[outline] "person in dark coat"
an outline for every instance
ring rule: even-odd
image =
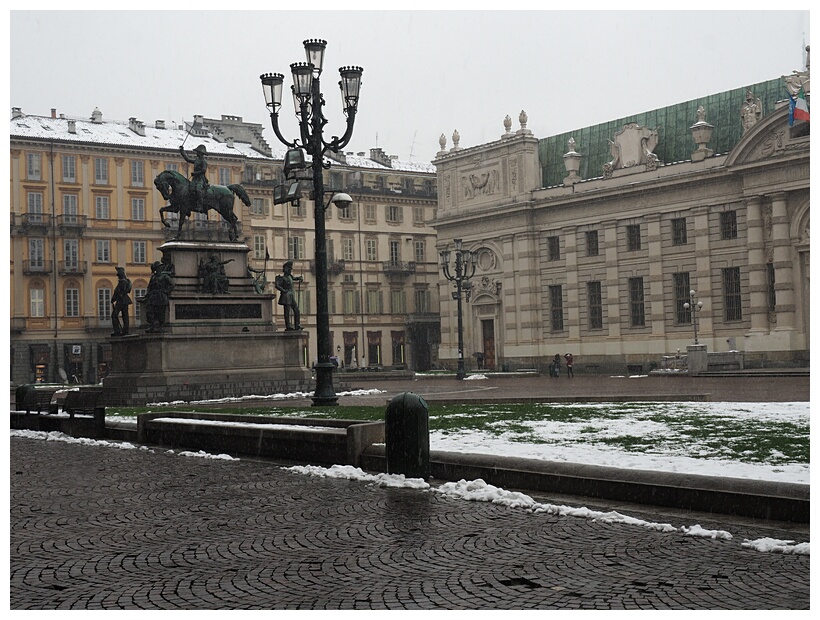
[[[567,370],[567,374],[568,378],[574,378],[573,365],[574,359],[572,353],[566,353],[564,357],[566,361]]]

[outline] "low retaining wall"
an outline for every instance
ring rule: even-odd
[[[371,444],[384,442],[384,423],[349,420],[330,420],[283,417],[270,417],[192,412],[162,412],[138,415],[137,442],[178,446],[189,448],[323,464],[346,464],[359,466],[361,453]]]
[[[446,480],[470,480],[480,478],[489,484],[508,489],[519,489],[667,507],[704,512],[736,515],[761,519],[805,523],[809,522],[810,502],[810,485],[616,468],[510,457],[431,451],[431,474],[436,478]],[[361,457],[361,468],[386,472],[385,446],[371,446]]]

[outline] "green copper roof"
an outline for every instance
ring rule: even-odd
[[[571,131],[539,140],[539,156],[542,168],[543,187],[561,185],[567,174],[563,158],[568,149],[567,142],[571,136],[576,140],[575,150],[583,156],[579,173],[582,180],[603,176],[603,165],[612,159],[608,141],[627,124],[634,122],[643,127],[658,128],[659,142],[654,152],[662,163],[689,161],[696,147],[689,128],[697,122],[697,109],[701,104],[705,110],[705,121],[714,126],[714,134],[708,146],[717,154],[726,154],[735,146],[742,136],[740,109],[746,98],[747,86],[592,126]],[[750,85],[754,97],[761,99],[764,117],[773,112],[777,101],[788,99],[788,93],[781,78]]]

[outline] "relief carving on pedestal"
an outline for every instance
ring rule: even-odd
[[[485,172],[479,172],[466,174],[461,177],[461,181],[463,190],[463,197],[467,200],[472,200],[479,196],[493,195],[498,191],[500,183],[500,177],[498,169],[494,168]]]

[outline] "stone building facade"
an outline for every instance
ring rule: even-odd
[[[470,303],[464,306],[464,357],[483,352],[485,369],[545,368],[556,354],[573,353],[576,372],[638,373],[661,367],[664,356],[685,353],[695,340],[710,352],[739,351],[746,367],[808,366],[810,329],[809,298],[809,123],[790,125],[786,87],[802,84],[809,91],[806,72],[591,128],[540,140],[531,134],[523,110],[515,131],[508,116],[500,140],[464,149],[456,132],[451,149],[443,135],[436,160],[440,205],[436,225],[440,252],[458,239],[477,256]],[[441,360],[454,368],[457,359],[456,306],[448,283],[441,282],[439,297],[442,317]]]

